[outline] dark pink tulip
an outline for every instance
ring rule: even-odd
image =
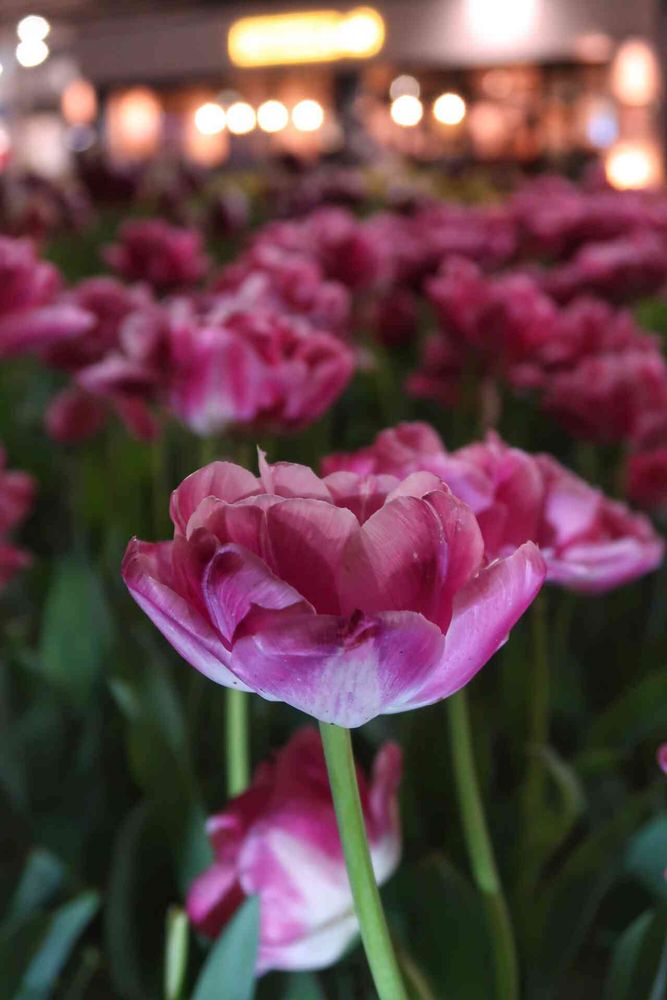
[[[208,260],[204,254],[202,236],[198,230],[174,227],[160,219],[128,221],[121,229],[118,242],[106,249],[105,257],[111,268],[128,281],[145,281],[160,293],[197,284],[208,270]]]
[[[4,587],[16,572],[29,566],[32,560],[28,553],[16,547],[7,540],[7,534],[24,520],[33,505],[36,487],[34,479],[25,472],[7,469],[4,449],[0,445],[0,587]]]
[[[628,498],[634,503],[641,508],[661,514],[667,513],[667,445],[629,455],[627,469],[627,482],[626,489]]]
[[[0,535],[4,535],[18,524],[24,520],[33,505],[36,487],[33,477],[23,471],[7,470],[6,465],[6,457],[4,449],[0,446]]]
[[[318,262],[327,278],[335,280],[354,290],[367,289],[381,284],[390,265],[390,249],[377,237],[372,228],[357,220],[351,212],[339,207],[325,207],[316,210],[302,220],[272,223],[261,231],[254,244],[268,245],[314,258]]]
[[[656,756],[658,764],[662,771],[667,775],[667,743],[664,743],[659,746]]]
[[[218,683],[254,691],[271,700],[282,700],[321,720],[355,728],[379,714],[404,711],[441,700],[465,685],[494,653],[540,589],[546,569],[534,544],[521,545],[512,555],[486,566],[482,536],[474,513],[432,474],[420,472],[403,480],[389,475],[367,477],[341,471],[320,479],[307,467],[285,463],[270,466],[261,460],[259,478],[231,463],[216,462],[189,476],[173,494],[171,512],[175,527],[174,541],[155,544],[132,540],[123,561],[123,577],[135,600],[186,660]]]
[[[340,282],[325,279],[321,267],[312,259],[300,253],[287,253],[278,246],[260,242],[235,262],[222,270],[214,285],[214,291],[221,293],[223,306],[229,295],[233,295],[237,308],[277,310],[285,314],[303,317],[316,327],[340,335],[347,335],[350,316],[350,294]],[[215,297],[211,305],[215,309]]]
[[[45,414],[45,427],[49,437],[60,443],[77,443],[88,439],[97,433],[106,425],[107,411],[103,401],[94,397],[74,385],[63,390],[52,399]]]
[[[83,334],[92,326],[92,317],[82,309],[57,299],[61,284],[57,269],[52,264],[38,260],[31,242],[0,236],[0,357],[32,352],[56,342]]]
[[[497,371],[532,357],[549,339],[556,320],[556,307],[529,275],[516,273],[488,279],[473,262],[461,258],[446,258],[438,273],[426,285],[428,295],[434,305],[444,336],[450,339],[455,347],[472,350],[486,368]]]
[[[644,230],[603,242],[584,244],[571,261],[555,268],[545,275],[543,288],[559,302],[566,302],[581,294],[595,294],[616,303],[629,302],[657,292],[667,283],[667,243],[663,237],[654,232]]]
[[[646,414],[663,412],[667,406],[667,365],[659,350],[634,349],[583,358],[574,368],[556,373],[547,381],[543,401],[544,408],[551,413],[574,435],[601,442],[617,442],[636,438]]]
[[[109,352],[118,348],[123,321],[135,311],[150,309],[153,300],[146,286],[128,286],[111,277],[102,276],[84,280],[62,299],[68,304],[79,307],[89,313],[93,319],[91,326],[81,336],[73,337],[49,347],[42,355],[47,364],[69,371],[74,371],[100,360]]]
[[[322,462],[325,473],[347,469],[369,475],[407,475],[424,470],[439,476],[475,513],[483,536],[487,560],[505,556],[530,539],[538,545],[545,560],[547,580],[580,592],[599,593],[637,578],[661,565],[665,546],[647,518],[608,498],[547,455],[534,456],[505,444],[496,434],[490,433],[485,440],[448,454],[437,434],[426,424],[405,424],[382,432],[371,446],[350,455],[334,455]]]
[[[338,338],[310,327],[307,323],[265,310],[243,312],[242,308],[216,321],[214,308],[209,318],[176,317],[168,328],[168,374],[166,384],[167,403],[174,414],[198,434],[206,435],[231,427],[258,426],[282,433],[304,427],[319,419],[344,390],[355,369],[354,354]]]
[[[274,757],[259,766],[249,789],[208,820],[207,830],[214,853],[214,863],[194,881],[187,898],[187,913],[197,929],[209,937],[218,936],[245,897],[256,895],[260,904],[260,929],[257,975],[276,969],[293,970],[318,969],[334,964],[359,932],[335,817],[320,738],[315,729],[303,728]],[[401,849],[397,794],[401,773],[401,754],[398,745],[387,742],[376,756],[369,782],[358,768],[358,777],[372,862],[378,884],[383,884],[398,866]]]

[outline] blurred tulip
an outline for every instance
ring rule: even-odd
[[[547,455],[534,456],[505,444],[495,433],[488,434],[485,441],[448,453],[437,434],[425,424],[404,424],[380,433],[373,445],[354,453],[329,456],[323,463],[324,472],[348,469],[368,475],[409,475],[422,470],[437,475],[475,512],[484,540],[488,560],[507,555],[529,540],[538,545],[547,565],[547,580],[577,591],[596,593],[621,585],[657,568],[664,558],[664,545],[647,518],[608,498]]]
[[[93,319],[85,310],[63,301],[56,301],[62,283],[57,270],[52,264],[38,260],[31,242],[0,236],[0,357],[28,353],[85,333],[92,327]]]
[[[7,540],[6,535],[24,520],[33,505],[36,487],[34,479],[24,471],[7,470],[5,450],[0,446],[0,588],[4,586],[18,571],[29,566],[32,560],[28,553],[16,547]]]
[[[280,433],[307,426],[317,420],[339,396],[351,378],[355,365],[353,353],[338,339],[274,311],[234,311],[224,319],[177,316],[169,323],[167,335],[168,367],[166,401],[172,412],[196,433],[206,436],[233,427],[262,427]]]
[[[207,829],[215,857],[212,866],[197,878],[188,893],[187,911],[196,928],[210,937],[218,936],[246,896],[257,895],[260,903],[260,933],[257,974],[274,969],[320,969],[335,963],[359,931],[341,846],[321,742],[316,730],[304,727],[274,757],[257,768],[251,787],[208,821]],[[370,783],[358,768],[361,798],[373,866],[378,884],[384,883],[398,866],[401,849],[397,794],[401,771],[401,754],[397,745],[389,742],[382,747],[374,762]]]
[[[105,259],[112,269],[129,281],[144,281],[161,293],[197,284],[204,276],[208,268],[208,260],[204,254],[202,235],[198,230],[173,227],[160,219],[129,221],[120,230],[118,242],[106,248]]]

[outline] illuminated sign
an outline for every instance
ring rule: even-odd
[[[345,13],[329,10],[251,17],[245,17],[233,23],[228,33],[228,49],[230,58],[234,65],[246,67],[332,61],[343,59],[369,58],[381,50],[385,36],[384,20],[377,11],[367,7],[360,7]]]

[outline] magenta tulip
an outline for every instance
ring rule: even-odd
[[[645,516],[632,512],[626,505],[611,500],[547,455],[534,456],[506,444],[491,432],[483,442],[448,453],[436,433],[425,424],[406,424],[382,432],[371,446],[350,455],[333,455],[323,462],[324,471],[349,469],[366,474],[403,476],[425,470],[442,478],[456,495],[470,505],[478,518],[488,560],[507,555],[529,540],[537,543],[547,564],[547,580],[578,591],[593,593],[605,591],[641,576],[661,565],[665,545]]]
[[[294,970],[319,969],[334,963],[359,932],[329,786],[321,741],[315,729],[306,728],[299,731],[274,757],[257,768],[251,787],[208,821],[207,829],[214,853],[214,863],[193,883],[187,898],[188,915],[198,930],[210,937],[218,936],[245,897],[256,895],[260,903],[260,930],[257,974],[275,969]],[[397,745],[386,743],[376,757],[369,783],[357,768],[364,817],[375,876],[379,884],[384,883],[397,867],[401,851],[397,793],[401,772],[401,754]]]
[[[262,458],[259,478],[237,465],[216,461],[188,477],[172,495],[171,513],[175,528],[174,541],[155,544],[132,540],[125,555],[122,573],[132,596],[182,656],[196,668],[223,685],[254,691],[268,699],[284,701],[323,721],[354,728],[379,714],[405,711],[446,698],[468,682],[500,646],[541,587],[545,572],[543,559],[531,541],[487,566],[481,532],[473,512],[431,473],[419,473],[402,480],[389,474],[368,477],[341,471],[320,479],[307,467],[285,463],[269,466]]]
[[[114,271],[129,281],[144,281],[160,292],[166,292],[198,283],[204,276],[208,268],[208,261],[204,253],[202,236],[199,230],[173,227],[161,219],[128,221],[121,229],[118,242],[106,248],[105,257],[107,262]]]
[[[83,309],[57,298],[61,285],[59,273],[53,265],[39,260],[29,240],[0,237],[0,357],[29,353],[85,333],[93,325],[93,318]]]
[[[0,587],[5,585],[16,572],[31,564],[31,556],[27,552],[15,546],[7,540],[8,533],[24,520],[33,505],[36,485],[34,479],[25,472],[6,469],[6,458],[4,450],[0,445]]]

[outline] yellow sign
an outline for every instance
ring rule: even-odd
[[[342,59],[369,58],[381,50],[385,36],[384,20],[376,10],[366,7],[360,7],[345,13],[329,10],[241,18],[232,24],[228,36],[228,48],[230,59],[235,65],[246,67],[331,61]]]

